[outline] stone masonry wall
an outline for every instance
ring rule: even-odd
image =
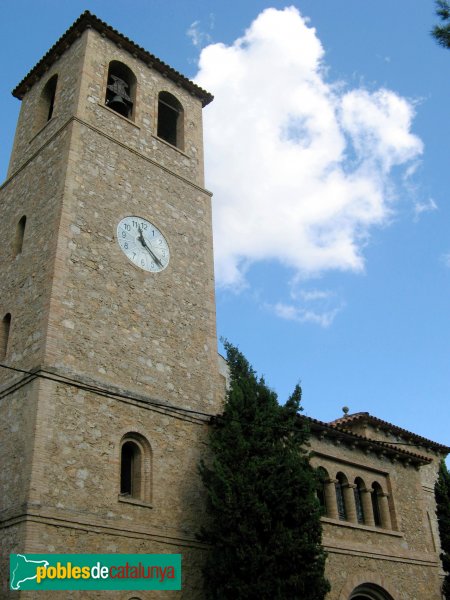
[[[88,36],[86,58],[83,69],[83,76],[77,111],[78,116],[89,124],[148,158],[186,178],[199,186],[204,186],[203,167],[202,111],[201,101],[150,67],[95,31],[91,30],[83,34]],[[114,60],[121,62],[129,67],[136,77],[137,81],[136,100],[132,119],[125,119],[104,105],[109,63]],[[183,107],[184,117],[184,151],[174,148],[157,137],[157,120],[158,94],[161,90],[169,92],[178,99]]]
[[[25,385],[16,391],[0,399],[0,454],[2,467],[0,471],[0,522],[6,522],[24,512],[28,500],[29,486],[32,466],[33,450],[33,440],[36,424],[36,404],[38,383],[34,381]]]
[[[431,565],[408,562],[399,560],[393,557],[388,557],[383,560],[368,556],[352,556],[350,552],[341,553],[329,552],[326,569],[326,575],[332,583],[332,589],[327,596],[327,600],[348,600],[351,593],[358,585],[365,583],[371,583],[379,586],[391,594],[394,600],[442,600],[439,580],[436,567]]]
[[[210,199],[204,192],[155,166],[83,125],[76,123],[67,177],[63,212],[59,237],[54,287],[52,293],[46,363],[149,394],[186,407],[197,408],[211,412],[220,400],[215,329],[215,312],[213,278]],[[116,224],[126,215],[140,216],[154,223],[167,237],[171,254],[169,266],[160,274],[147,273],[139,269],[124,256],[116,240]]]
[[[173,597],[202,598],[195,590],[200,586],[202,547],[196,539],[204,510],[204,493],[198,474],[199,459],[205,456],[207,426],[200,421],[140,402],[126,401],[102,397],[64,384],[40,380],[36,423],[25,429],[23,418],[21,431],[24,454],[15,464],[18,482],[28,487],[26,542],[1,530],[2,548],[7,555],[19,549],[28,552],[154,553],[179,552],[183,554],[183,596],[176,593]],[[151,446],[151,503],[140,502],[120,495],[120,441],[128,432],[136,432],[146,437]],[[23,523],[23,511],[15,511],[16,522]],[[33,457],[26,442],[34,437]],[[15,450],[20,448],[16,438],[9,438]],[[11,487],[14,480],[10,472],[7,484]],[[72,597],[106,597],[86,594]],[[17,534],[25,535],[23,527]],[[32,464],[32,474],[26,472]]]
[[[44,356],[45,336],[53,274],[56,239],[55,233],[59,225],[65,168],[64,155],[68,152],[70,131],[65,130],[62,134],[44,146],[38,154],[0,188],[0,202],[1,220],[5,233],[4,242],[0,248],[0,271],[2,275],[2,287],[0,297],[0,319],[8,312],[12,315],[8,347],[4,363],[24,369],[31,369],[41,364]],[[26,220],[22,252],[14,257],[14,244],[18,223],[24,215]],[[0,383],[6,383],[17,375],[0,368]]]
[[[80,76],[82,68],[86,43],[86,36],[82,36],[71,46],[47,72],[25,95],[22,101],[8,173],[8,178],[12,175],[42,148],[67,122],[75,113],[78,100]],[[52,118],[48,122],[37,128],[37,118],[41,96],[46,84],[54,75],[58,75],[58,80]]]
[[[207,429],[205,424],[181,414],[167,411],[144,402],[106,398],[63,384],[43,380],[41,389],[30,499],[31,503],[56,511],[61,519],[87,522],[97,519],[123,529],[144,528],[170,538],[180,537],[194,541],[203,508],[203,490],[197,470],[200,459],[205,454]],[[120,443],[124,435],[130,432],[138,432],[147,439],[151,447],[151,506],[131,504],[120,498]]]

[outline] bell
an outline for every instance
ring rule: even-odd
[[[128,118],[130,113],[130,107],[128,103],[119,95],[115,95],[108,103],[108,107],[117,112],[123,116]]]

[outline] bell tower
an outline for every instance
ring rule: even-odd
[[[217,358],[210,193],[203,186],[202,109],[213,96],[90,13],[85,11],[12,92],[22,103],[7,179],[0,189],[0,213],[5,239],[0,248],[0,459],[0,504],[1,580],[5,581],[9,553],[182,553],[184,590],[179,597],[201,598],[200,569],[202,549],[196,539],[202,511],[202,490],[196,467],[204,451],[209,415],[219,412],[224,393]]]

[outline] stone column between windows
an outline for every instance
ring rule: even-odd
[[[364,524],[374,527],[375,525],[371,495],[373,491],[371,488],[362,488],[361,491],[361,497],[363,509],[364,517]]]
[[[345,506],[347,520],[353,523],[357,523],[356,502],[355,504],[354,490],[357,486],[354,484],[348,483],[343,486],[343,491]]]
[[[326,507],[326,516],[333,519],[338,519],[338,515],[335,485],[337,483],[337,479],[332,479],[330,478],[324,482],[324,491]]]
[[[389,495],[384,492],[378,495],[379,500],[380,512],[381,522],[381,526],[386,529],[391,529],[392,527],[388,501]]]

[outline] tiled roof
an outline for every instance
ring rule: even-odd
[[[333,427],[346,430],[355,424],[366,423],[400,436],[405,439],[410,440],[418,445],[445,453],[450,453],[450,447],[444,445],[433,441],[383,420],[373,416],[366,412],[357,413],[346,415],[329,423],[330,426]]]
[[[414,453],[389,443],[376,440],[357,434],[350,430],[343,428],[308,417],[311,433],[316,436],[328,438],[332,440],[337,440],[350,446],[359,448],[363,451],[370,450],[377,454],[384,455],[418,466],[430,463],[433,459],[416,453]]]
[[[90,28],[94,29],[144,62],[150,67],[158,71],[182,87],[201,100],[204,107],[214,99],[212,95],[195,84],[183,75],[137,44],[88,11],[85,11],[59,39],[16,87],[12,92],[15,97],[22,99],[27,91],[70,46],[85,30]]]

